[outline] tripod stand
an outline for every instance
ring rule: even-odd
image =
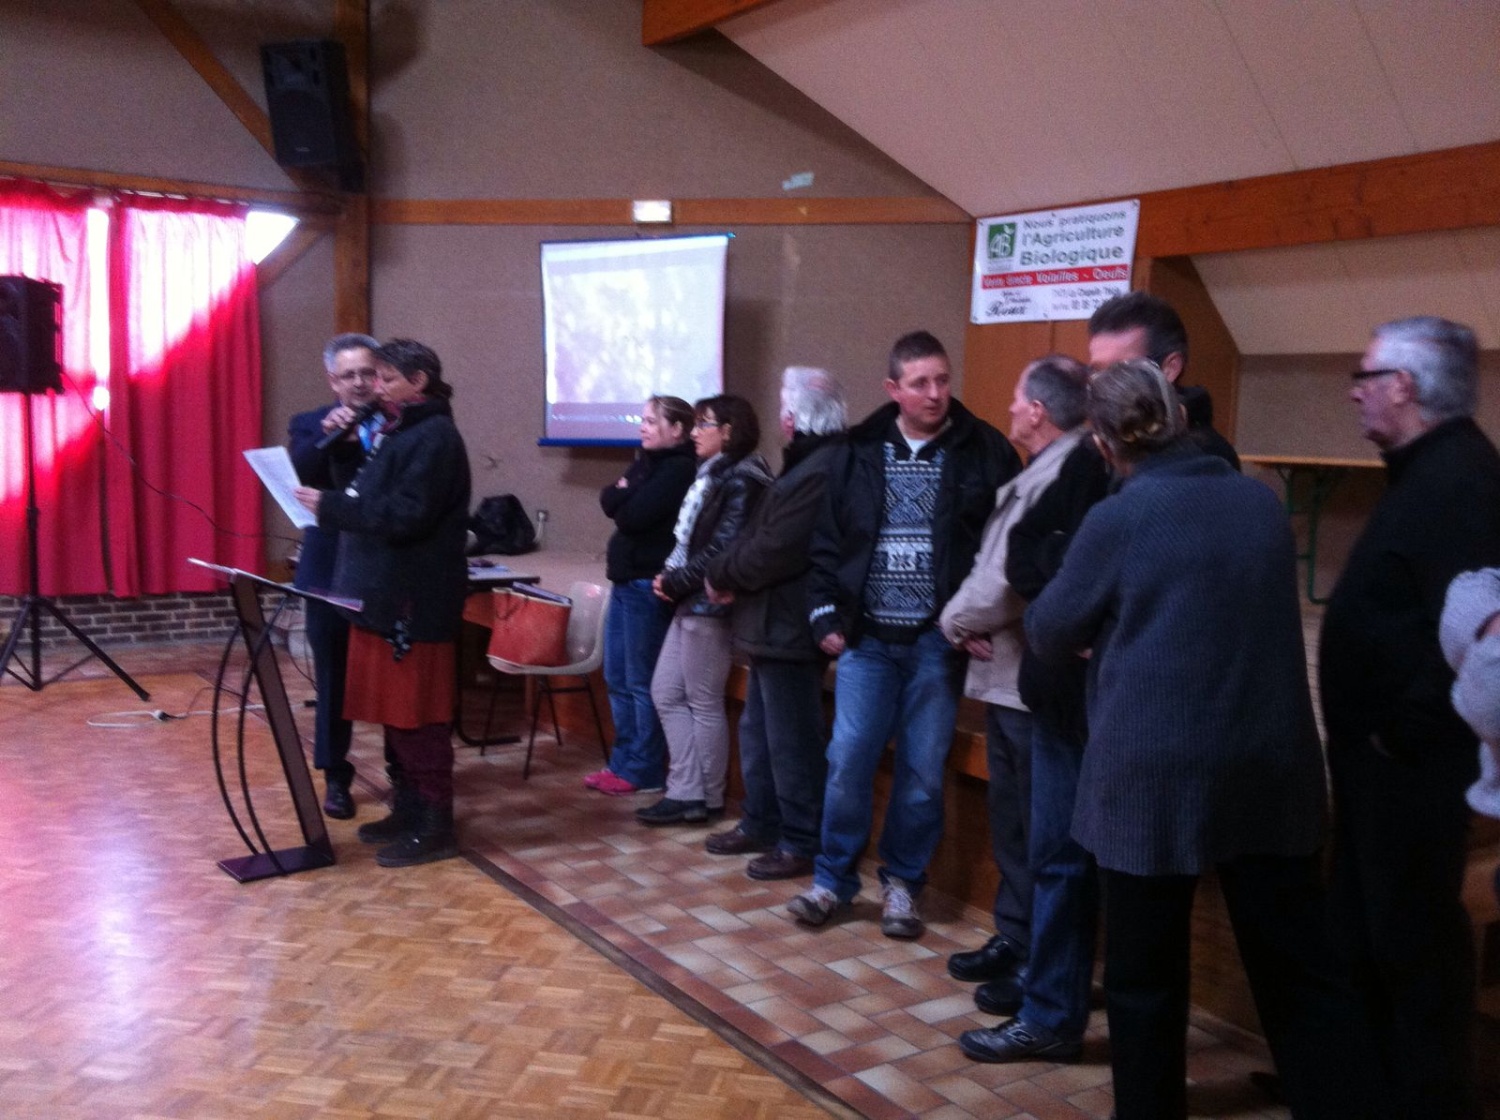
[[[39,511],[36,498],[32,392],[24,391],[23,423],[27,486],[26,524],[28,555],[28,593],[22,598],[9,634],[0,653],[0,670],[15,678],[32,691],[40,691],[47,685],[65,676],[89,660],[88,655],[49,678],[43,678],[41,655],[41,623],[43,612],[52,616],[89,651],[89,656],[96,657],[143,700],[149,700],[149,694],[76,625],[71,621],[57,604],[39,593],[38,527]],[[29,670],[17,657],[23,630],[29,630],[30,663]],[[13,667],[11,661],[16,658],[19,663]]]

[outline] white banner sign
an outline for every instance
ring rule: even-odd
[[[1138,199],[1063,210],[1044,211],[978,220],[970,320],[977,324],[1030,321],[1087,319],[1103,301],[1129,290],[1139,211]]]

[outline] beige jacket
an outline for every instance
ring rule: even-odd
[[[997,490],[995,508],[988,519],[973,568],[940,616],[940,626],[945,636],[955,645],[969,637],[988,636],[993,646],[993,658],[987,662],[970,657],[965,686],[966,695],[989,703],[1025,711],[1016,685],[1025,644],[1022,621],[1027,604],[1007,582],[1004,571],[1009,536],[1012,528],[1055,480],[1064,459],[1089,433],[1081,426],[1063,434],[1036,455],[1021,473]]]

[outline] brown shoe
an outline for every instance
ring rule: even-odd
[[[795,878],[810,874],[813,870],[814,864],[812,859],[779,848],[749,861],[745,872],[749,878],[757,880],[781,880]]]
[[[732,828],[708,835],[705,840],[705,848],[708,853],[718,855],[738,855],[768,851],[772,847],[772,843],[760,840],[744,830],[742,822]]]

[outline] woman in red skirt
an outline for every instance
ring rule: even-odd
[[[465,548],[470,486],[467,452],[451,416],[452,387],[442,380],[442,365],[433,350],[410,339],[393,339],[376,350],[377,394],[387,419],[354,483],[342,491],[298,490],[299,500],[317,515],[320,527],[341,532],[334,582],[336,592],[363,604],[352,617],[344,717],[384,725],[394,791],[392,814],[358,829],[361,842],[383,844],[376,857],[381,866],[401,867],[454,857],[458,851],[453,821],[453,750],[451,737],[455,679],[455,653],[467,583]]]

